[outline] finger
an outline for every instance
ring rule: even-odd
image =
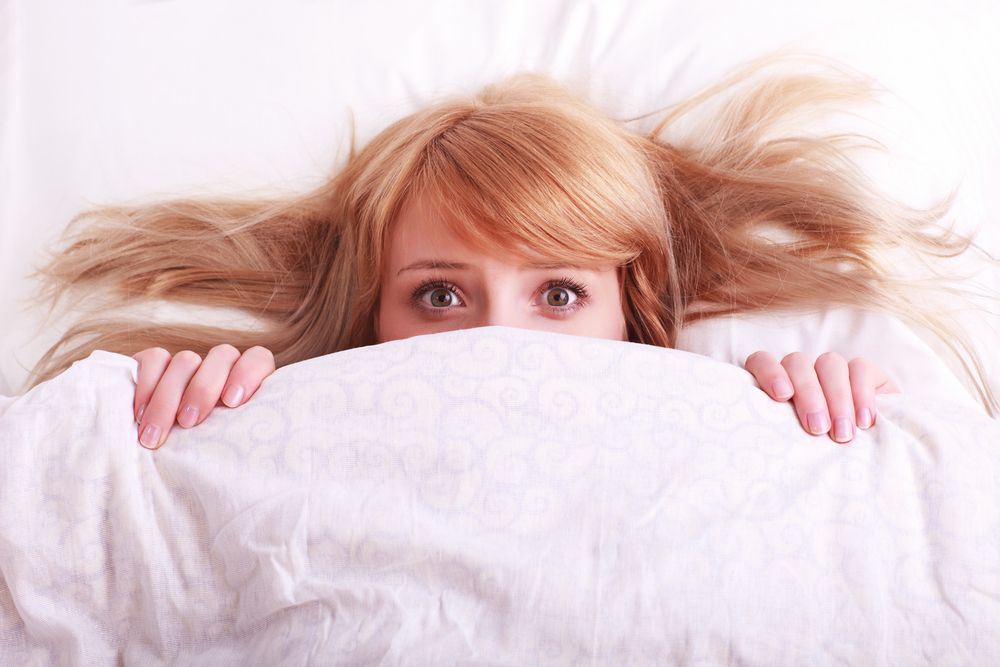
[[[275,370],[275,361],[271,351],[260,346],[254,346],[245,351],[233,368],[222,396],[223,403],[230,407],[238,407],[256,392],[263,380]]]
[[[240,356],[239,350],[232,345],[225,344],[212,347],[187,386],[180,401],[179,410],[176,416],[177,423],[184,428],[189,428],[203,421],[217,404],[230,373]]]
[[[894,381],[888,377],[881,369],[862,358],[857,358],[848,363],[851,389],[853,396],[856,420],[857,425],[863,429],[870,428],[875,422],[877,415],[877,408],[875,404],[875,398],[877,394],[898,392],[899,390]]]
[[[166,369],[171,359],[170,353],[165,349],[157,347],[141,351],[132,356],[138,361],[138,368],[136,390],[134,399],[133,412],[137,423],[141,421],[147,405],[160,378]]]
[[[183,351],[174,355],[169,365],[158,383],[148,404],[142,421],[139,426],[140,444],[149,449],[157,449],[165,440],[173,425],[182,394],[201,363],[201,357],[192,351]]]
[[[820,355],[815,363],[816,373],[823,391],[832,423],[832,431],[831,436],[836,442],[843,443],[851,442],[855,435],[855,412],[847,361],[841,356],[831,351]]]
[[[781,364],[788,374],[794,389],[793,403],[800,422],[807,432],[816,435],[827,433],[830,429],[830,421],[826,401],[812,362],[803,353],[793,353],[783,358]]]
[[[752,354],[746,359],[745,366],[746,370],[752,374],[760,387],[772,398],[779,401],[786,401],[792,397],[794,393],[793,387],[786,371],[771,354],[765,351],[759,351]]]

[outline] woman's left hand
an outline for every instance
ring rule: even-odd
[[[866,429],[874,424],[877,414],[874,397],[878,394],[901,392],[896,384],[881,370],[863,358],[855,358],[849,362],[836,353],[828,352],[821,355],[813,363],[805,354],[797,352],[785,356],[780,363],[768,352],[758,351],[746,358],[745,367],[755,378],[761,388],[776,401],[792,400],[800,422],[807,432],[816,435],[829,433],[831,438],[840,443],[850,442],[856,433],[855,426]]]

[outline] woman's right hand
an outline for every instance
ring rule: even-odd
[[[185,428],[200,424],[221,401],[227,407],[236,407],[246,402],[256,391],[265,377],[275,371],[274,355],[266,348],[255,346],[242,353],[232,345],[224,344],[212,348],[204,360],[193,351],[182,351],[172,356],[164,348],[150,348],[132,355],[139,363],[136,392],[133,408],[138,427],[140,445],[150,449],[157,449],[163,444],[175,422]]]

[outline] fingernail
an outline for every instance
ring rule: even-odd
[[[864,429],[868,429],[872,424],[871,411],[866,407],[858,410],[858,424],[860,428]]]
[[[829,429],[829,422],[826,414],[822,412],[807,413],[807,422],[810,432],[816,435],[826,433]]]
[[[785,380],[778,380],[772,386],[772,391],[774,396],[781,399],[788,398],[794,393],[791,384]]]
[[[241,401],[244,395],[244,391],[242,387],[238,385],[233,385],[227,389],[223,398],[223,402],[230,407],[236,407]]]
[[[139,408],[137,414],[136,421],[137,423],[141,423],[142,417],[146,408],[146,404],[142,404]]]
[[[177,422],[183,427],[188,428],[194,425],[197,421],[199,410],[193,406],[189,405],[184,408]]]
[[[853,437],[853,432],[851,420],[845,417],[839,417],[835,420],[834,433],[834,439],[839,442],[845,442],[850,441]]]
[[[144,429],[140,437],[140,444],[148,449],[156,449],[158,442],[160,431],[159,427],[153,424],[149,424]]]

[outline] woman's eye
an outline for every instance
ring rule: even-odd
[[[439,287],[427,291],[424,296],[424,302],[434,308],[446,308],[457,304],[458,300],[457,295],[447,288]]]
[[[553,314],[568,314],[586,303],[588,296],[584,286],[564,280],[549,282],[539,295],[543,306],[547,307]],[[414,292],[412,296],[413,303],[424,309],[424,312],[433,311],[443,313],[457,307],[462,307],[466,305],[463,300],[458,287],[446,282],[421,284]]]
[[[545,302],[548,306],[556,308],[563,308],[573,303],[579,297],[573,291],[564,287],[554,287],[544,291],[542,295]]]
[[[452,309],[465,306],[458,286],[443,280],[427,281],[418,285],[411,295],[410,300],[412,305],[425,315],[444,315],[452,311]]]

